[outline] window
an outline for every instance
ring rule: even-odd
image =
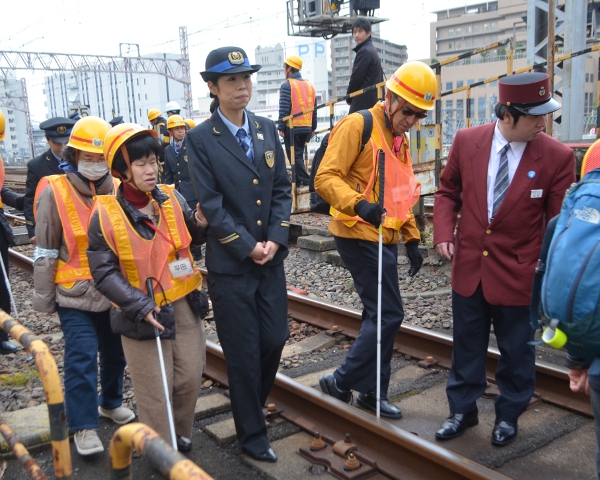
[[[461,28],[456,28],[456,35],[460,35],[462,30]]]
[[[453,82],[446,82],[446,90],[452,90],[453,88]]]
[[[148,100],[147,94],[145,94],[145,100]],[[140,115],[141,115],[141,114],[140,113]]]
[[[467,85],[473,85],[475,83],[474,79],[468,79],[467,81]]]
[[[467,26],[466,29],[466,33],[470,33],[472,32],[472,28],[471,26]]]
[[[448,36],[452,36],[454,35],[454,31],[453,29],[449,29],[448,32]]]
[[[477,117],[481,119],[486,118],[486,113],[487,108],[486,97],[479,97],[478,100],[478,110]]]
[[[491,39],[493,43],[498,41],[498,35],[492,35]]]
[[[456,49],[460,49],[461,47],[461,42],[457,42],[456,45]]]
[[[448,109],[452,109],[453,107],[453,100],[446,100],[446,108]]]
[[[474,118],[475,103],[475,99],[471,98],[470,100],[469,98],[469,109],[470,115],[469,113],[469,118]]]
[[[479,31],[479,26],[477,25],[476,24],[473,28],[473,32],[475,32],[475,33]]]
[[[448,44],[448,49],[451,50],[452,50],[453,46],[453,44],[451,43]]]
[[[445,118],[447,119],[451,119],[454,117],[453,106],[453,100],[447,100],[446,103],[446,107]]]
[[[491,25],[491,29],[494,30],[498,28],[498,23],[496,22],[492,22]]]
[[[469,39],[467,40],[466,41],[466,47],[468,47],[472,46],[472,41],[473,40]]]
[[[594,80],[594,75],[592,72],[590,75],[590,82],[592,82],[593,84]]]
[[[482,82],[486,79],[484,78],[480,78],[479,77],[478,82]]]
[[[490,24],[488,23],[484,23],[483,25],[483,29],[484,31],[488,31],[490,28]]]
[[[465,111],[464,113],[465,105],[465,101],[461,99],[456,101],[456,117],[457,119],[462,120],[465,116]]]
[[[457,88],[463,87],[464,84],[463,80],[457,80],[456,87]],[[458,103],[457,104],[458,106]]]
[[[589,73],[586,73],[585,77],[585,81],[586,83],[589,82]],[[587,98],[587,94],[586,92],[586,96]]]

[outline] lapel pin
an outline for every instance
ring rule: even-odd
[[[535,178],[536,174],[536,172],[534,171],[529,171],[527,175],[530,179],[531,179]]]
[[[261,132],[257,132],[257,139],[260,140],[264,140],[264,136]]]

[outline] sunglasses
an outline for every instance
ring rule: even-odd
[[[401,110],[402,114],[408,117],[414,116],[418,119],[425,119],[427,116],[427,112],[416,112],[411,109],[408,107],[403,107]]]

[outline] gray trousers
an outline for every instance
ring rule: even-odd
[[[176,322],[176,340],[161,340],[161,343],[169,389],[176,433],[181,436],[191,438],[195,407],[201,384],[202,373],[206,362],[206,345],[204,323],[191,309],[187,300],[183,298],[173,303]],[[167,443],[171,444],[171,437],[157,348],[156,339],[140,341],[122,337],[123,347],[134,389],[139,421],[153,428]]]

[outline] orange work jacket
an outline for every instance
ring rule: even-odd
[[[194,265],[190,249],[191,237],[187,228],[181,207],[174,194],[174,186],[160,185],[160,189],[170,196],[160,207],[160,215],[154,238],[147,240],[139,235],[114,196],[97,196],[92,210],[97,210],[101,229],[108,245],[119,259],[121,273],[132,285],[147,294],[146,279],[151,277],[158,280],[159,286],[154,282],[154,299],[158,306],[176,301],[189,293],[199,285],[202,279],[201,273]],[[168,267],[169,263],[176,260],[176,256],[180,259],[188,259],[193,267],[193,273],[181,278],[173,278]]]
[[[375,203],[379,201],[379,155],[381,151],[385,154],[384,173],[384,197],[383,206],[386,211],[386,218],[382,226],[388,228],[399,231],[403,224],[412,218],[411,209],[418,202],[421,192],[421,185],[414,175],[412,164],[412,159],[408,150],[406,139],[403,140],[403,144],[398,159],[384,141],[383,133],[377,119],[373,118],[373,129],[370,141],[372,146],[373,156],[373,167],[365,191],[366,200],[370,202]],[[345,225],[350,227],[359,222],[365,222],[359,216],[351,217],[336,210],[332,207],[331,212],[335,220],[342,221]]]
[[[291,115],[295,114],[314,107],[315,99],[315,91],[313,86],[308,81],[289,78],[291,98],[292,108]],[[294,127],[312,127],[312,122],[313,112],[311,111],[300,116],[294,117],[293,122]]]

